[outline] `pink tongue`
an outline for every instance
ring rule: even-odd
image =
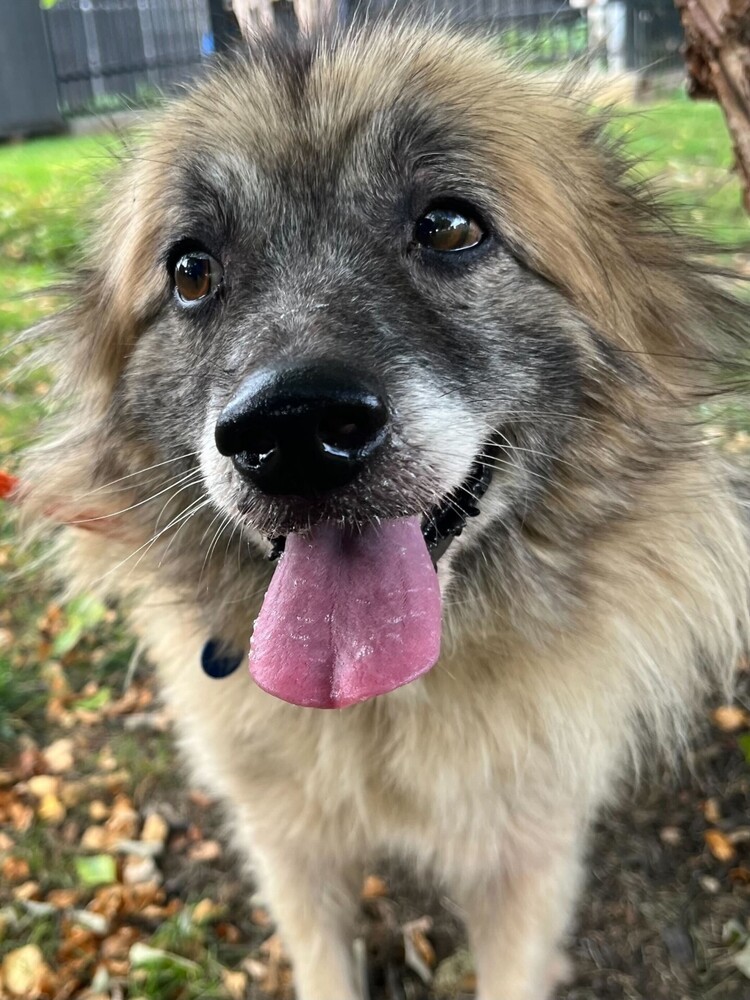
[[[393,690],[423,674],[435,664],[440,650],[441,606],[437,576],[421,532],[418,517],[387,521],[354,535],[330,524],[317,525],[308,535],[291,534],[267,592],[254,629],[250,657],[250,673],[260,688],[292,704],[320,708],[341,708]]]

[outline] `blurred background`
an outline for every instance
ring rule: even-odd
[[[170,717],[159,704],[151,673],[124,627],[119,608],[85,596],[67,599],[43,571],[43,551],[18,542],[14,519],[0,501],[0,999],[5,1000],[199,1000],[291,1000],[292,976],[264,904],[243,881],[223,838],[220,812],[208,793],[185,782],[174,751]],[[16,334],[65,303],[55,287],[77,261],[90,213],[124,142],[131,142],[163,96],[198,77],[220,53],[241,42],[239,24],[264,24],[292,33],[324,10],[347,24],[388,11],[382,0],[248,0],[153,0],[0,0],[0,465],[12,473],[49,400],[49,372],[26,364],[28,351]],[[592,849],[592,873],[570,944],[574,975],[558,996],[573,1000],[750,1000],[750,669],[738,663],[738,698],[733,704],[711,703],[694,754],[677,775],[653,774],[599,823]],[[681,16],[668,0],[609,0],[606,4],[549,0],[396,0],[396,10],[428,11],[486,31],[535,73],[559,74],[575,64],[604,102],[615,104],[612,132],[629,143],[636,176],[659,188],[686,226],[714,243],[714,256],[750,276],[749,231],[732,144],[720,106],[686,96]],[[369,956],[371,1000],[473,997],[473,972],[461,925],[450,899],[417,891],[403,870],[386,866],[373,871],[362,888],[361,939]],[[728,451],[743,455],[750,444],[750,419],[743,409],[729,409],[713,429]],[[685,0],[687,6],[713,9],[724,0]],[[746,0],[726,0],[738,24],[736,14]]]
[[[0,135],[29,134],[61,126],[73,116],[146,105],[164,90],[191,79],[214,54],[226,50],[239,36],[237,16],[273,24],[285,31],[293,31],[310,16],[311,0],[298,0],[297,9],[291,0],[262,0],[238,4],[236,17],[225,0],[48,0],[40,5],[28,0],[3,0],[3,29],[0,38],[0,76],[4,99],[0,108]],[[560,67],[574,59],[600,72],[635,73],[641,79],[662,77],[681,68],[682,31],[678,12],[671,0],[432,0],[396,0],[396,11],[436,14],[457,23],[491,30],[510,51],[522,52],[533,67]],[[390,0],[339,0],[338,19],[348,24],[394,8]]]

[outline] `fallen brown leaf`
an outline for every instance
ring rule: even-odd
[[[30,827],[34,817],[34,812],[32,807],[21,800],[15,788],[0,790],[0,823],[10,823],[17,832],[25,832]]]
[[[102,776],[100,780],[100,786],[113,794],[120,792],[129,785],[130,779],[129,773],[124,770],[119,770]]]
[[[113,959],[106,962],[107,969],[111,976],[118,978],[125,979],[128,975],[130,971],[130,963],[128,959],[117,960]]]
[[[719,707],[712,712],[711,717],[713,722],[722,732],[729,733],[735,732],[750,725],[750,716],[745,710],[738,706],[732,705],[725,705]]]
[[[56,795],[50,793],[43,796],[37,810],[37,815],[40,820],[53,826],[59,826],[64,820],[66,816],[66,810],[64,805]]]
[[[164,844],[168,838],[169,834],[169,825],[165,819],[156,812],[152,812],[145,819],[141,832],[141,840],[146,842]]]
[[[17,801],[10,804],[8,811],[9,815],[9,820],[14,830],[20,833],[24,833],[29,830],[33,822],[34,816],[34,809],[29,805]]]
[[[413,921],[404,925],[404,931],[410,935],[413,939],[418,952],[427,965],[431,968],[434,968],[436,961],[436,956],[432,945],[426,935],[432,928],[433,920],[429,917],[423,917],[418,920]]]
[[[116,960],[126,960],[132,944],[141,939],[141,932],[130,924],[119,928],[103,940],[100,947],[100,953],[102,958],[107,961]]]
[[[65,737],[55,741],[42,751],[42,756],[45,768],[49,773],[56,774],[62,774],[66,773],[72,769],[74,765],[74,744],[71,738]]]
[[[63,925],[63,937],[57,952],[57,962],[63,963],[81,959],[90,960],[95,956],[98,950],[98,944],[97,935],[91,930],[66,920]]]
[[[160,906],[164,905],[165,895],[159,884],[155,881],[136,884],[124,887],[123,909],[125,913],[141,912],[148,906],[156,904]],[[174,899],[178,907],[181,906],[181,901]]]
[[[111,750],[109,747],[105,747],[99,754],[97,762],[98,768],[106,772],[111,772],[116,770],[118,763]]]
[[[145,710],[153,703],[153,693],[149,688],[133,685],[123,695],[120,699],[107,707],[106,712],[110,717],[123,716],[146,715]],[[124,721],[126,728],[130,729],[129,721],[126,717]],[[162,709],[157,714],[163,714],[166,720],[167,715],[166,711]]]
[[[243,967],[254,982],[261,983],[266,978],[267,972],[267,966],[260,960],[252,958],[246,958],[243,962]]]
[[[279,935],[275,934],[270,937],[260,946],[260,951],[267,957],[267,963],[265,967],[265,977],[259,980],[260,989],[273,996],[280,996],[291,986],[291,974],[289,964],[285,954],[283,944]]]
[[[41,898],[40,884],[37,881],[29,880],[16,887],[13,891],[13,896],[17,901],[38,900]]]
[[[115,798],[109,817],[104,827],[109,835],[117,839],[131,839],[136,836],[139,825],[139,817],[130,798],[122,793],[118,793]]]
[[[97,799],[90,802],[88,809],[89,816],[96,823],[101,823],[109,817],[110,811],[109,806],[100,799]]]
[[[721,820],[721,814],[718,801],[714,798],[710,798],[704,801],[702,808],[704,816],[707,821],[712,824],[718,824]]]
[[[272,920],[267,910],[263,907],[253,907],[250,914],[251,921],[257,926],[265,929],[271,926]]]
[[[183,906],[182,901],[175,897],[163,906],[155,904],[151,904],[144,906],[140,913],[142,919],[156,923],[160,923],[173,916],[181,910]]]
[[[374,875],[370,875],[365,878],[361,892],[361,897],[366,900],[370,899],[386,897],[388,894],[388,886],[386,882],[382,877]]]
[[[111,929],[109,922],[103,915],[94,912],[88,909],[78,909],[71,912],[69,916],[70,921],[100,938],[104,938],[109,933]]]
[[[240,941],[242,936],[239,928],[234,924],[227,922],[221,922],[215,925],[215,933],[217,938],[230,944],[236,944]]]
[[[163,710],[157,711],[152,711],[145,712],[135,712],[126,716],[123,721],[124,728],[128,731],[147,730],[153,732],[164,733],[170,730],[172,725],[172,718],[167,711]]]
[[[196,843],[191,846],[188,852],[188,856],[192,861],[209,862],[219,859],[222,855],[222,849],[220,844],[214,840],[204,840]]]
[[[110,840],[107,831],[103,826],[97,825],[93,825],[84,830],[80,844],[81,848],[88,851],[97,852],[105,850]]]
[[[122,876],[123,883],[127,885],[132,885],[144,883],[152,883],[161,881],[161,875],[153,858],[147,857],[128,856],[123,863]]]
[[[246,973],[242,971],[237,971],[223,970],[222,975],[222,984],[232,1000],[243,1000],[246,994],[248,978]]]
[[[17,780],[26,780],[35,774],[43,772],[47,768],[42,753],[33,741],[26,741],[17,758],[14,770]]]
[[[94,898],[89,907],[95,912],[101,913],[110,920],[116,916],[124,906],[125,898],[125,887],[119,884],[114,884],[101,887],[94,893]]]
[[[197,902],[193,908],[192,915],[193,922],[197,924],[201,924],[216,920],[223,912],[223,908],[207,897]]]
[[[5,957],[2,963],[2,980],[5,989],[12,997],[21,997],[25,1000],[33,1000],[41,995],[46,982],[50,978],[51,971],[44,961],[40,948],[34,944],[30,944],[9,952]]]
[[[710,853],[718,860],[725,863],[733,860],[736,856],[736,852],[731,842],[725,834],[718,830],[713,829],[705,832],[704,837]]]
[[[74,907],[78,902],[80,898],[80,891],[76,889],[55,889],[49,891],[46,896],[46,901],[58,909],[65,909]]]
[[[41,774],[30,777],[26,783],[26,787],[31,795],[38,799],[42,799],[48,795],[58,795],[61,783],[61,777],[47,774]]]
[[[71,696],[71,690],[64,667],[59,661],[50,661],[43,668],[42,675],[49,691],[52,697],[66,702]]]
[[[0,872],[6,882],[21,882],[28,879],[30,872],[28,862],[24,859],[12,856],[4,858],[0,866]]]

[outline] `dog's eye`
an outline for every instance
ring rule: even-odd
[[[466,211],[456,207],[435,205],[416,221],[414,238],[421,246],[434,251],[451,253],[477,246],[485,236],[479,223]]]
[[[216,290],[220,283],[223,275],[221,266],[210,254],[200,251],[192,251],[181,256],[175,265],[173,274],[175,287],[178,300],[185,304],[191,304],[196,303],[208,297]]]

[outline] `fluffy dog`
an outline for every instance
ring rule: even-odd
[[[351,934],[362,870],[371,855],[397,853],[443,883],[465,913],[483,1000],[544,1000],[555,986],[561,941],[578,893],[587,828],[623,773],[653,741],[674,745],[702,691],[727,680],[745,643],[749,557],[740,511],[717,455],[705,444],[695,408],[717,392],[742,332],[740,307],[632,176],[601,121],[572,91],[521,74],[491,43],[440,29],[389,25],[319,41],[260,41],[164,109],[114,180],[68,310],[45,325],[64,403],[51,415],[49,440],[26,462],[27,501],[40,512],[103,531],[65,530],[65,562],[75,587],[95,587],[123,598],[153,661],[193,773],[229,806],[235,838],[248,857],[291,951],[299,1000],[356,1000]]]

